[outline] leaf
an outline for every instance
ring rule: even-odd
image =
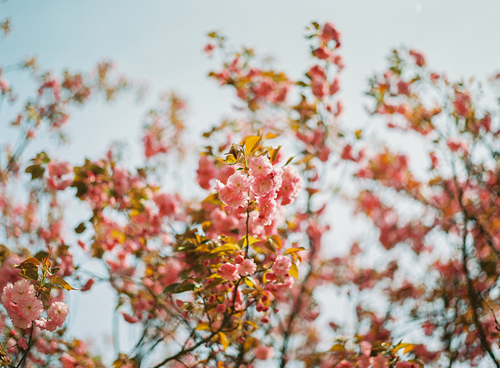
[[[304,247],[300,247],[298,248],[290,248],[286,250],[285,255],[291,254],[297,252],[304,250],[306,249]]]
[[[298,280],[299,280],[299,277],[298,268],[295,262],[292,262],[291,268],[290,269],[288,273],[293,277]]]
[[[255,238],[251,236],[249,236],[248,239],[249,245],[251,245],[261,241],[260,239]],[[245,247],[247,242],[246,241],[246,236],[245,236],[238,241],[238,245],[243,248],[244,247]]]
[[[48,253],[44,251],[39,251],[41,252],[36,253],[34,257],[40,262],[43,262],[45,258],[49,256],[49,253]]]
[[[171,284],[166,287],[165,286],[164,293],[173,293],[175,290],[180,284],[181,283],[173,283]]]
[[[119,243],[122,244],[125,242],[126,238],[125,234],[117,230],[113,230],[111,233],[111,237],[118,240]]]
[[[262,139],[262,135],[260,136],[251,136],[244,139],[245,152],[246,156],[248,156],[254,151],[257,149]]]
[[[265,137],[265,139],[272,139],[278,137],[278,135],[273,133],[267,133]]]
[[[362,135],[362,130],[357,130],[355,133],[356,139],[359,139],[357,140],[361,139]]]
[[[219,197],[218,193],[215,193],[210,195],[202,201],[204,202],[202,203],[218,204],[222,203],[219,198]]]
[[[0,244],[0,264],[2,263],[4,259],[8,257],[11,253],[11,251],[4,245]]]
[[[245,321],[245,323],[253,327],[255,331],[256,330],[260,328],[254,323],[250,321]]]
[[[234,244],[228,243],[223,245],[222,245],[212,250],[210,253],[227,252],[232,252],[238,249],[236,245]]]
[[[73,290],[78,290],[76,289],[75,289],[70,285],[63,279],[62,278],[57,276],[53,276],[53,277],[51,280],[51,284],[53,284],[61,287],[68,291]]]
[[[319,24],[316,22],[312,22],[311,24],[313,25],[316,30],[320,29],[319,28]]]
[[[274,162],[276,162],[278,155],[280,148],[281,150],[281,145],[276,149],[271,149],[270,153],[271,157],[271,161]]]
[[[26,173],[30,173],[32,177],[31,180],[32,180],[43,177],[44,171],[45,173],[45,168],[40,165],[30,165],[32,166],[28,166],[25,171]]]
[[[289,158],[284,166],[287,166],[294,158],[294,156],[293,156]]]
[[[414,345],[407,343],[400,343],[393,349],[396,351],[400,350],[400,349],[404,348],[403,354],[405,354],[413,350],[415,347]]]
[[[276,245],[277,247],[281,249],[283,246],[282,242],[279,236],[277,235],[273,235],[270,237]]]
[[[265,243],[264,241],[264,246],[269,250],[274,253],[276,253],[276,249],[274,245],[274,242],[270,239],[268,239]]]
[[[39,260],[37,258],[33,257],[27,259],[18,265],[11,266],[14,268],[21,269],[31,269],[35,268],[36,269],[40,264]]]
[[[203,231],[205,231],[206,232],[210,227],[212,224],[212,222],[210,221],[205,221],[201,224]]]
[[[200,323],[196,328],[196,330],[209,330],[210,328],[209,324],[207,323]]]
[[[248,276],[244,278],[244,281],[247,286],[251,288],[255,288],[256,285],[253,279],[249,276]]]
[[[75,232],[78,234],[79,234],[83,233],[86,229],[86,227],[84,223],[82,222],[75,228]]]
[[[28,268],[30,269],[23,269],[19,272],[19,276],[23,277],[23,278],[37,282],[38,280],[39,275],[38,274],[38,270],[33,268]]]
[[[226,336],[223,332],[219,332],[218,336],[219,336],[218,342],[223,346],[224,350],[226,350],[229,346],[229,342]]]
[[[333,345],[329,351],[344,351],[346,350],[344,346],[345,345],[340,344],[337,344]]]

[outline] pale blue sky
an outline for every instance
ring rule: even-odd
[[[195,131],[199,131],[231,113],[232,93],[227,89],[221,89],[205,75],[217,63],[206,58],[201,52],[206,40],[205,34],[213,30],[223,30],[233,44],[255,47],[259,53],[275,56],[276,64],[295,78],[304,72],[309,62],[307,42],[303,38],[305,26],[311,21],[332,21],[341,30],[346,68],[341,79],[346,111],[344,121],[346,126],[361,126],[367,118],[363,105],[367,79],[385,66],[385,59],[393,47],[404,45],[418,49],[427,55],[428,64],[438,71],[446,71],[451,78],[474,76],[484,79],[500,67],[500,2],[493,0],[472,1],[456,0],[275,0],[166,1],[92,0],[12,0],[0,5],[0,17],[13,16],[14,33],[5,41],[0,43],[0,63],[9,64],[23,56],[36,54],[43,66],[57,72],[67,68],[85,71],[93,67],[98,60],[109,59],[117,61],[121,70],[131,77],[149,81],[153,91],[175,89],[186,97],[190,105],[189,122]],[[52,151],[78,162],[85,156],[98,157],[112,140],[126,140],[132,143],[130,156],[139,155],[139,132],[145,107],[135,105],[130,98],[107,107],[98,102],[75,114],[68,129],[73,145],[62,148],[51,147]],[[110,329],[112,308],[106,306],[95,323],[88,323],[95,301],[106,298],[106,290],[98,287],[94,294],[72,295],[73,306],[79,298],[78,314],[73,308],[71,332],[94,336]],[[14,138],[6,126],[7,114],[3,113],[0,122],[0,145]],[[19,81],[16,75],[7,75],[14,82]],[[336,226],[341,226],[343,219],[338,217]]]

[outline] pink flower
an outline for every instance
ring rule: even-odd
[[[273,188],[274,190],[274,183],[272,179],[267,177],[255,177],[252,181],[252,185],[251,187],[256,196],[264,196],[268,194]]]
[[[210,189],[210,180],[216,177],[216,173],[215,166],[213,162],[209,157],[205,156],[201,156],[199,160],[197,172],[197,177],[196,179],[198,183],[202,188],[207,190]]]
[[[349,362],[345,360],[343,360],[339,362],[336,366],[336,368],[353,368],[354,366]]]
[[[323,29],[319,37],[322,41],[326,43],[330,41],[330,40],[334,40],[337,43],[336,48],[340,47],[340,33],[334,26],[334,25],[329,22],[327,22],[323,27]]]
[[[405,362],[399,361],[398,363],[397,361],[395,368],[418,368],[419,366],[418,364],[409,362]]]
[[[18,342],[18,346],[22,348],[23,350],[27,350],[28,348],[28,346],[25,338],[23,337],[21,338],[20,338]]]
[[[133,324],[138,322],[138,321],[137,317],[135,317],[126,313],[122,312],[121,312],[126,322]]]
[[[247,176],[238,172],[232,175],[228,178],[227,185],[222,184],[219,180],[216,183],[216,190],[219,194],[220,199],[228,206],[234,208],[244,207],[247,203],[249,197],[248,193],[250,188],[250,184],[249,180]]]
[[[273,348],[264,345],[260,345],[254,350],[255,358],[261,360],[266,360],[272,358],[274,354]]]
[[[425,58],[423,54],[414,50],[410,50],[409,54],[413,57],[417,66],[421,66],[420,67],[425,65]]]
[[[2,77],[1,79],[0,77],[0,89],[4,94],[9,88],[9,81],[6,79]]]
[[[235,281],[239,279],[240,277],[238,274],[238,268],[234,265],[230,263],[225,263],[218,269],[218,273],[221,277],[230,281]]]
[[[56,301],[57,302],[53,302],[49,309],[47,311],[47,315],[50,319],[46,324],[46,330],[53,331],[58,328],[62,327],[69,313],[69,307],[64,303]]]
[[[76,361],[73,357],[66,353],[65,353],[61,356],[60,361],[62,364],[62,368],[74,368],[75,363],[76,365]]]
[[[277,256],[272,268],[274,272],[278,275],[283,275],[287,274],[290,269],[291,265],[291,261],[288,257],[280,255],[278,256]]]
[[[272,165],[267,157],[263,156],[258,156],[260,157],[253,157],[249,162],[249,172],[251,176],[258,177],[264,177],[268,175],[272,170],[273,169]]]
[[[241,262],[241,263],[237,265],[238,272],[241,276],[245,276],[254,274],[256,270],[257,267],[253,259],[246,259]]]
[[[302,188],[303,184],[302,178],[301,178],[297,169],[293,166],[286,166],[283,170],[282,185],[278,193],[278,198],[281,198],[281,205],[287,205],[294,202],[297,197],[299,190]]]
[[[263,345],[259,345],[259,346],[255,348],[254,352],[255,354],[255,358],[261,360],[266,360],[272,358],[274,354],[274,351],[272,347],[267,346]]]
[[[5,308],[14,325],[20,328],[25,329],[31,327],[33,321],[38,319],[43,309],[43,303],[36,297],[36,293],[33,285],[27,280],[16,281],[14,285],[10,284],[4,287],[1,299],[2,304]]]
[[[216,313],[223,313],[225,312],[227,307],[226,306],[225,304],[218,304],[216,307]]]
[[[177,197],[171,194],[163,193],[159,193],[154,196],[153,200],[159,209],[158,214],[161,216],[168,216],[170,217],[180,212],[180,205],[179,201]]]
[[[332,56],[332,54],[326,47],[322,46],[318,48],[314,50],[313,50],[312,54],[313,56],[323,60],[328,59]]]

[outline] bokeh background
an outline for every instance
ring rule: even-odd
[[[76,71],[90,71],[98,61],[113,60],[129,78],[147,82],[150,91],[145,103],[138,103],[130,96],[109,104],[97,102],[74,114],[66,129],[71,144],[61,146],[54,141],[40,140],[44,146],[50,145],[52,154],[76,163],[82,161],[84,157],[95,158],[103,154],[112,141],[126,142],[125,159],[132,165],[141,158],[140,131],[145,113],[160,91],[175,90],[187,99],[189,105],[188,122],[190,132],[194,137],[223,117],[230,116],[235,99],[231,91],[220,87],[207,77],[208,72],[218,66],[216,58],[210,59],[203,52],[208,32],[219,30],[228,36],[230,44],[254,47],[260,55],[273,57],[276,68],[282,69],[293,78],[298,78],[310,66],[309,47],[304,37],[306,25],[312,21],[332,21],[342,32],[342,50],[346,67],[341,77],[342,97],[345,103],[344,125],[354,130],[365,125],[368,116],[364,109],[368,78],[383,68],[392,49],[403,45],[425,52],[429,66],[439,71],[445,71],[451,79],[475,77],[483,81],[500,69],[500,2],[493,0],[468,1],[462,0],[323,0],[279,0],[271,1],[207,0],[163,1],[95,0],[78,1],[62,0],[11,0],[0,4],[0,17],[12,17],[14,29],[12,35],[0,44],[1,64],[9,65],[26,56],[36,56],[43,67],[58,73],[65,69]],[[71,334],[94,340],[96,350],[106,357],[113,328],[114,311],[113,296],[105,286],[98,286],[88,293],[71,292],[69,299],[71,312],[68,326]],[[4,109],[0,116],[0,144],[15,144],[16,134],[7,124],[14,110]],[[324,298],[324,319],[343,315],[341,300]],[[121,347],[133,344],[135,331],[123,322],[118,322]],[[12,73],[7,76],[12,83],[28,93],[34,87],[21,76]],[[336,228],[347,229],[349,220],[339,211],[333,220]],[[332,247],[341,247],[343,234],[334,231]],[[418,154],[418,148],[400,144],[400,148],[410,154]],[[182,175],[184,181],[194,177],[194,167]],[[85,217],[74,207],[75,224]],[[35,144],[27,153],[38,151]],[[95,272],[100,271],[93,265],[87,266]]]

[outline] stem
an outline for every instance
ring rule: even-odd
[[[313,246],[311,239],[309,239],[310,250],[311,250],[309,261],[309,269],[301,285],[301,289],[289,318],[288,324],[284,333],[284,340],[283,345],[281,349],[281,355],[280,368],[284,368],[287,362],[287,352],[290,338],[292,334],[292,331],[295,319],[297,316],[302,306],[303,296],[306,291],[306,287],[307,283],[313,272],[313,262],[315,255],[317,247]],[[307,205],[307,213],[311,214],[311,197],[309,195]]]
[[[28,344],[28,348],[21,359],[16,368],[18,368],[22,366],[24,367],[24,363],[31,348],[32,344],[32,337],[34,325],[34,321],[32,321],[32,325],[30,331],[30,335]]]

